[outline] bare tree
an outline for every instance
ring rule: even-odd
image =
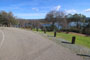
[[[58,24],[63,26],[64,28],[67,24],[65,23],[67,22],[65,18],[65,13],[62,11],[49,11],[51,12],[47,13],[46,18],[45,20],[51,23],[52,23],[53,29],[54,30],[55,23],[59,23]]]

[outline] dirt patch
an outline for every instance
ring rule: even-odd
[[[70,32],[68,33],[73,34],[83,36],[87,36],[87,35],[79,33]]]

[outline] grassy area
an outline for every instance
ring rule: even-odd
[[[39,29],[38,30],[38,31],[39,32],[44,32]],[[32,29],[32,31],[36,31],[36,29]]]
[[[73,34],[68,34],[61,32],[62,33],[57,33],[57,38],[62,38],[71,42],[73,36],[76,36],[76,44],[82,45],[90,48],[90,37],[84,36]],[[53,32],[47,32],[47,34],[53,36]]]
[[[69,33],[71,34],[67,34],[62,32],[61,33],[57,33],[57,38],[62,38],[71,42],[73,36],[76,36],[76,44],[88,47],[89,49],[90,47],[90,37],[84,36],[73,34]],[[54,33],[52,32],[48,32],[45,34],[51,35],[49,36],[53,36]],[[42,32],[40,29],[39,32]],[[35,31],[35,30],[34,29],[34,31]]]

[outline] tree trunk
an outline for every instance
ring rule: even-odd
[[[52,28],[54,32],[55,26],[54,27],[55,23],[55,22],[52,22]]]

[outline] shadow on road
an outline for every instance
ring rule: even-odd
[[[48,34],[48,37],[55,37],[53,36],[49,36]]]
[[[90,55],[80,54],[76,54],[79,56],[90,57]]]
[[[62,43],[68,44],[72,44],[70,42],[62,41]]]

